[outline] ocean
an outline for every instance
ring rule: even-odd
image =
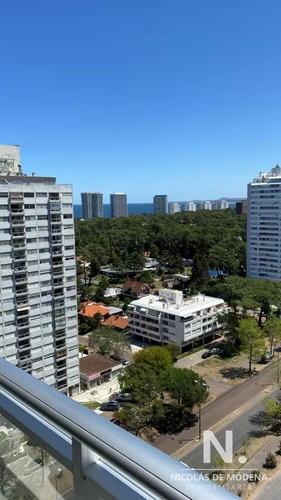
[[[136,214],[141,214],[145,213],[148,214],[153,213],[153,203],[128,203],[128,215]],[[82,205],[78,204],[74,204],[74,217],[77,218],[82,218]],[[105,204],[103,205],[104,211],[104,217],[109,219],[110,215],[110,204]],[[235,208],[235,203],[229,203],[229,208]],[[184,203],[180,203],[181,207],[182,211],[184,207]]]
[[[128,215],[134,214],[153,213],[153,203],[128,203]],[[75,218],[82,218],[82,205],[74,205],[74,214]],[[110,204],[105,204],[103,205],[104,211],[104,217],[109,219],[110,215]]]

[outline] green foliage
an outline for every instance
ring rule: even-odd
[[[271,398],[267,397],[264,401],[263,424],[274,433],[279,433],[281,428],[281,403],[276,402],[276,401]]]
[[[126,263],[128,268],[136,271],[138,270],[142,270],[144,266],[145,262],[143,255],[137,252],[133,252],[128,258]]]
[[[100,403],[95,401],[93,402],[82,402],[81,404],[85,407],[91,409],[95,409],[99,407],[100,407]]]
[[[266,336],[270,339],[270,352],[273,353],[274,347],[274,345],[278,344],[281,340],[281,322],[280,318],[274,317],[270,317],[264,326],[264,332]]]
[[[170,394],[171,398],[175,400],[178,405],[183,405],[190,409],[192,409],[195,404],[203,403],[208,398],[208,387],[204,380],[197,373],[190,369],[182,368],[174,368],[174,367],[164,372],[162,379],[162,383],[165,390]]]
[[[125,297],[123,303],[122,309],[124,313],[126,313],[128,306],[130,303],[130,299],[127,297]]]
[[[163,347],[157,346],[153,346],[140,350],[134,354],[134,362],[137,366],[137,364],[141,364],[141,365],[145,364],[149,366],[158,374],[163,371],[168,370],[172,365],[172,357],[169,351]]]
[[[249,361],[249,372],[251,372],[252,362],[253,358],[259,357],[265,353],[266,349],[264,336],[262,331],[258,326],[256,321],[252,318],[246,318],[241,320],[238,329],[238,337],[241,343],[241,350],[246,353],[247,353]]]
[[[277,467],[277,461],[276,457],[272,452],[268,453],[265,459],[265,462],[263,463],[263,467],[267,469],[273,469]]]
[[[220,455],[217,455],[214,460],[214,466],[216,470],[217,471],[221,471],[225,469],[228,465],[223,459]]]
[[[239,324],[239,317],[234,313],[230,312],[227,314],[222,314],[218,316],[218,322],[223,326],[224,332],[224,337],[236,344],[237,340],[237,331]]]
[[[150,425],[152,414],[152,408],[148,406],[143,406],[139,407],[128,404],[120,410],[116,411],[114,415],[121,421],[123,426],[130,432],[137,436],[139,435],[140,431]]]
[[[81,344],[79,346],[79,352],[84,352],[85,349],[87,349],[87,345]]]
[[[123,332],[119,332],[112,327],[107,325],[98,328],[93,332],[89,336],[89,347],[96,349],[98,353],[107,356],[111,356],[115,359],[120,360],[122,359],[122,351],[126,349],[130,349],[129,341],[127,335]]]
[[[145,363],[134,363],[128,367],[124,369],[119,377],[119,382],[122,392],[127,392],[131,393],[132,400],[136,401],[140,401],[149,403],[159,397],[162,389],[161,386],[161,380],[156,374],[153,368],[149,364]]]
[[[203,254],[196,254],[193,259],[193,265],[191,279],[192,286],[195,287],[194,290],[199,290],[203,287],[208,283],[210,279],[209,272],[209,265],[208,261],[206,257],[206,254],[202,253]]]
[[[270,306],[273,305],[279,306],[281,299],[281,291],[278,283],[269,280],[244,278],[237,276],[228,276],[227,278],[211,279],[202,291],[212,296],[222,296],[227,303],[231,307],[236,311],[238,306],[242,307],[244,310],[249,309],[255,309],[260,308],[259,321],[259,326],[261,325],[262,315],[268,316],[270,312]]]
[[[168,344],[164,346],[164,350],[165,348],[170,354],[172,358],[173,362],[175,362],[179,357],[180,353],[180,349],[177,345],[173,344]]]
[[[86,335],[90,330],[90,329],[87,323],[83,323],[78,326],[79,335]]]
[[[212,211],[184,212],[178,215],[146,214],[114,219],[95,219],[75,222],[76,244],[77,254],[85,257],[87,261],[95,263],[96,269],[90,270],[90,274],[94,274],[99,266],[111,263],[118,268],[123,269],[128,265],[134,270],[143,267],[143,252],[150,252],[150,256],[156,258],[163,264],[167,264],[173,270],[182,271],[182,258],[191,258],[196,260],[195,256],[205,259],[204,269],[209,266],[218,269],[225,269],[230,273],[244,274],[245,268],[246,228],[246,217],[237,215],[234,210],[225,210],[223,211]],[[195,286],[199,286],[202,275],[198,272]],[[98,261],[94,261],[98,255]]]
[[[230,340],[223,340],[220,344],[220,349],[221,349],[220,353],[220,357],[223,358],[230,358],[239,355],[239,348],[237,344],[238,343],[234,343]]]

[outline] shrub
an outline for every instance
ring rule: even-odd
[[[276,458],[274,454],[270,452],[270,453],[267,454],[265,461],[263,465],[264,468],[268,469],[272,469],[276,468],[277,464],[277,462]]]

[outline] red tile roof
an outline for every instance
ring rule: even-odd
[[[109,325],[121,330],[123,330],[128,327],[129,321],[129,319],[116,315],[112,315],[101,324],[104,325]]]
[[[85,317],[92,317],[96,314],[98,313],[102,315],[103,316],[105,316],[109,314],[109,309],[104,306],[105,305],[101,303],[93,304],[89,303],[91,304],[85,304],[83,308],[80,310],[78,314]]]

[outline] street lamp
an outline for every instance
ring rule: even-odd
[[[198,404],[199,411],[198,415],[199,419],[199,435],[198,439],[201,439],[202,435],[202,427],[201,410],[201,401],[199,401],[199,406]],[[203,386],[207,387],[207,384],[203,382],[201,382],[195,379],[194,382],[198,384],[199,384],[200,388],[200,397],[201,395],[201,389]]]
[[[280,344],[278,344],[277,349],[278,356],[277,365],[277,383],[279,387],[280,377],[280,367],[279,363],[280,353]],[[278,339],[273,339],[274,342],[278,341],[276,340]],[[276,346],[275,344],[275,348],[276,350]]]

